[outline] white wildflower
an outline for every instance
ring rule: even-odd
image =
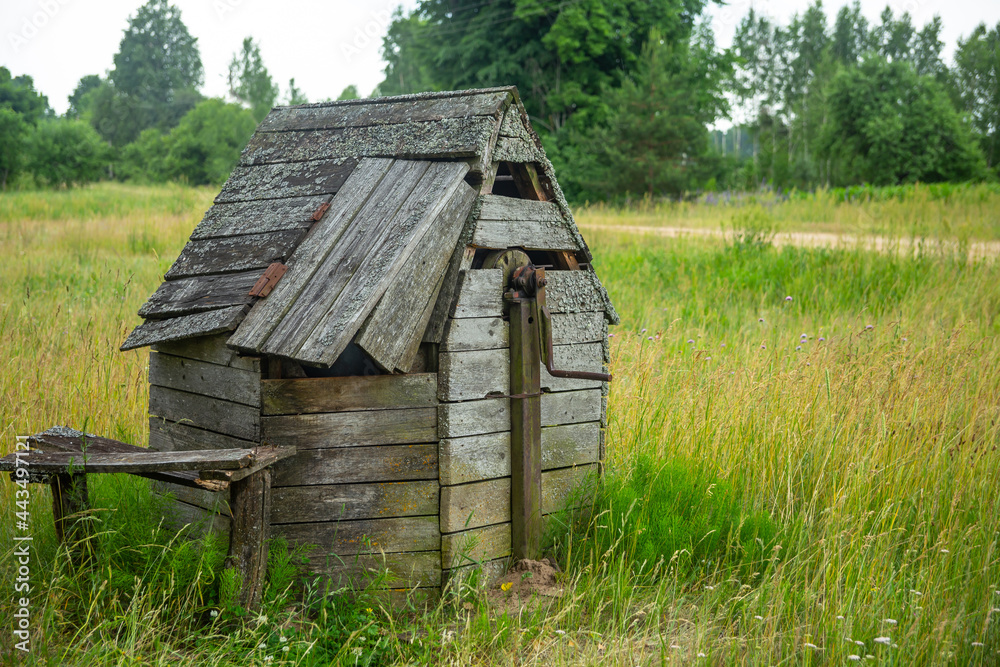
[[[836,618],[838,620],[845,620],[845,617],[842,615],[837,615]]]
[[[890,618],[887,618],[883,619],[883,622],[890,625],[897,625],[897,621],[894,619]]]
[[[922,594],[921,592],[914,589],[910,589],[910,593],[916,596],[922,596]]]
[[[215,618],[219,615],[217,610],[211,610],[210,613],[210,617]]]
[[[889,645],[891,644],[891,640],[890,637],[875,637],[874,642],[878,644]]]
[[[282,643],[287,643],[288,639],[284,636],[279,636],[279,642]]]
[[[808,642],[803,644],[805,648],[813,649],[817,649],[820,648],[816,645]]]
[[[707,657],[705,653],[701,652],[700,651],[697,655],[698,658],[703,658]]]
[[[754,618],[757,620],[763,620],[763,617],[759,615],[755,615]]]
[[[675,650],[683,648],[679,645],[675,644],[671,644],[670,647],[671,649],[675,649]]]
[[[558,629],[554,631],[556,632],[555,633],[559,635],[565,635],[566,633],[564,630]]]
[[[971,646],[976,647],[984,647],[984,644],[981,642],[973,642],[972,641]]]
[[[852,654],[847,657],[848,660],[854,661],[858,661],[861,659],[859,655],[853,654]]]

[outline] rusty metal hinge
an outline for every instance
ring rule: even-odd
[[[321,220],[330,207],[330,202],[325,202],[321,204],[311,217],[312,221],[317,222]]]
[[[265,271],[250,290],[249,295],[263,298],[268,296],[274,288],[278,281],[286,272],[288,267],[282,263],[276,262],[269,265]]]

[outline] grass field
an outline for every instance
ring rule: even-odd
[[[484,596],[469,593],[422,613],[340,595],[298,598],[283,592],[295,563],[278,555],[263,615],[247,617],[227,605],[219,571],[220,546],[185,543],[156,528],[155,510],[140,481],[100,480],[92,488],[102,566],[75,573],[55,547],[47,491],[33,486],[31,522],[36,544],[32,626],[35,632],[29,663],[94,665],[403,664],[850,664],[857,660],[898,665],[1000,663],[1000,262],[938,250],[900,256],[847,249],[773,248],[756,232],[734,241],[660,238],[603,231],[588,235],[596,267],[623,319],[612,340],[607,476],[590,512],[569,518],[550,535],[552,552],[565,569],[566,594],[551,607],[510,616]],[[14,437],[61,423],[144,445],[147,391],[144,352],[116,352],[140,307],[212,200],[210,191],[100,186],[80,191],[0,196],[0,418],[3,454],[14,449]],[[706,205],[627,212],[589,207],[579,218],[595,224],[688,225],[810,229],[988,239],[1000,238],[998,195],[911,206],[911,200],[826,204],[775,203],[752,209]],[[0,581],[14,581],[14,486],[0,483]],[[3,631],[0,656],[9,657],[14,592],[6,585],[0,603]]]

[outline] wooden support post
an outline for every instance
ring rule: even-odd
[[[515,559],[537,559],[540,551],[541,523],[541,443],[540,357],[537,302],[531,298],[514,300],[509,307],[510,323],[511,462],[511,493],[512,551]]]
[[[226,566],[235,569],[243,581],[239,603],[247,608],[254,608],[260,603],[267,566],[268,552],[268,542],[270,535],[271,468],[264,468],[249,476],[232,483],[230,503],[232,515],[230,543]]]
[[[69,548],[75,562],[79,564],[87,560],[90,548],[85,521],[81,521],[79,514],[89,509],[89,504],[86,474],[75,474],[61,473],[52,476],[50,483],[52,492],[54,524],[58,540]]]

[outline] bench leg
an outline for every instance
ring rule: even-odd
[[[268,558],[268,543],[270,533],[271,469],[265,468],[241,480],[232,483],[230,503],[232,515],[230,543],[226,566],[235,568],[243,583],[240,602],[245,608],[253,608],[259,605],[262,594]]]
[[[87,537],[87,523],[74,516],[89,509],[87,482],[85,474],[57,474],[52,477],[50,484],[52,491],[54,524],[58,540],[69,548],[78,564],[86,560],[90,546]]]

